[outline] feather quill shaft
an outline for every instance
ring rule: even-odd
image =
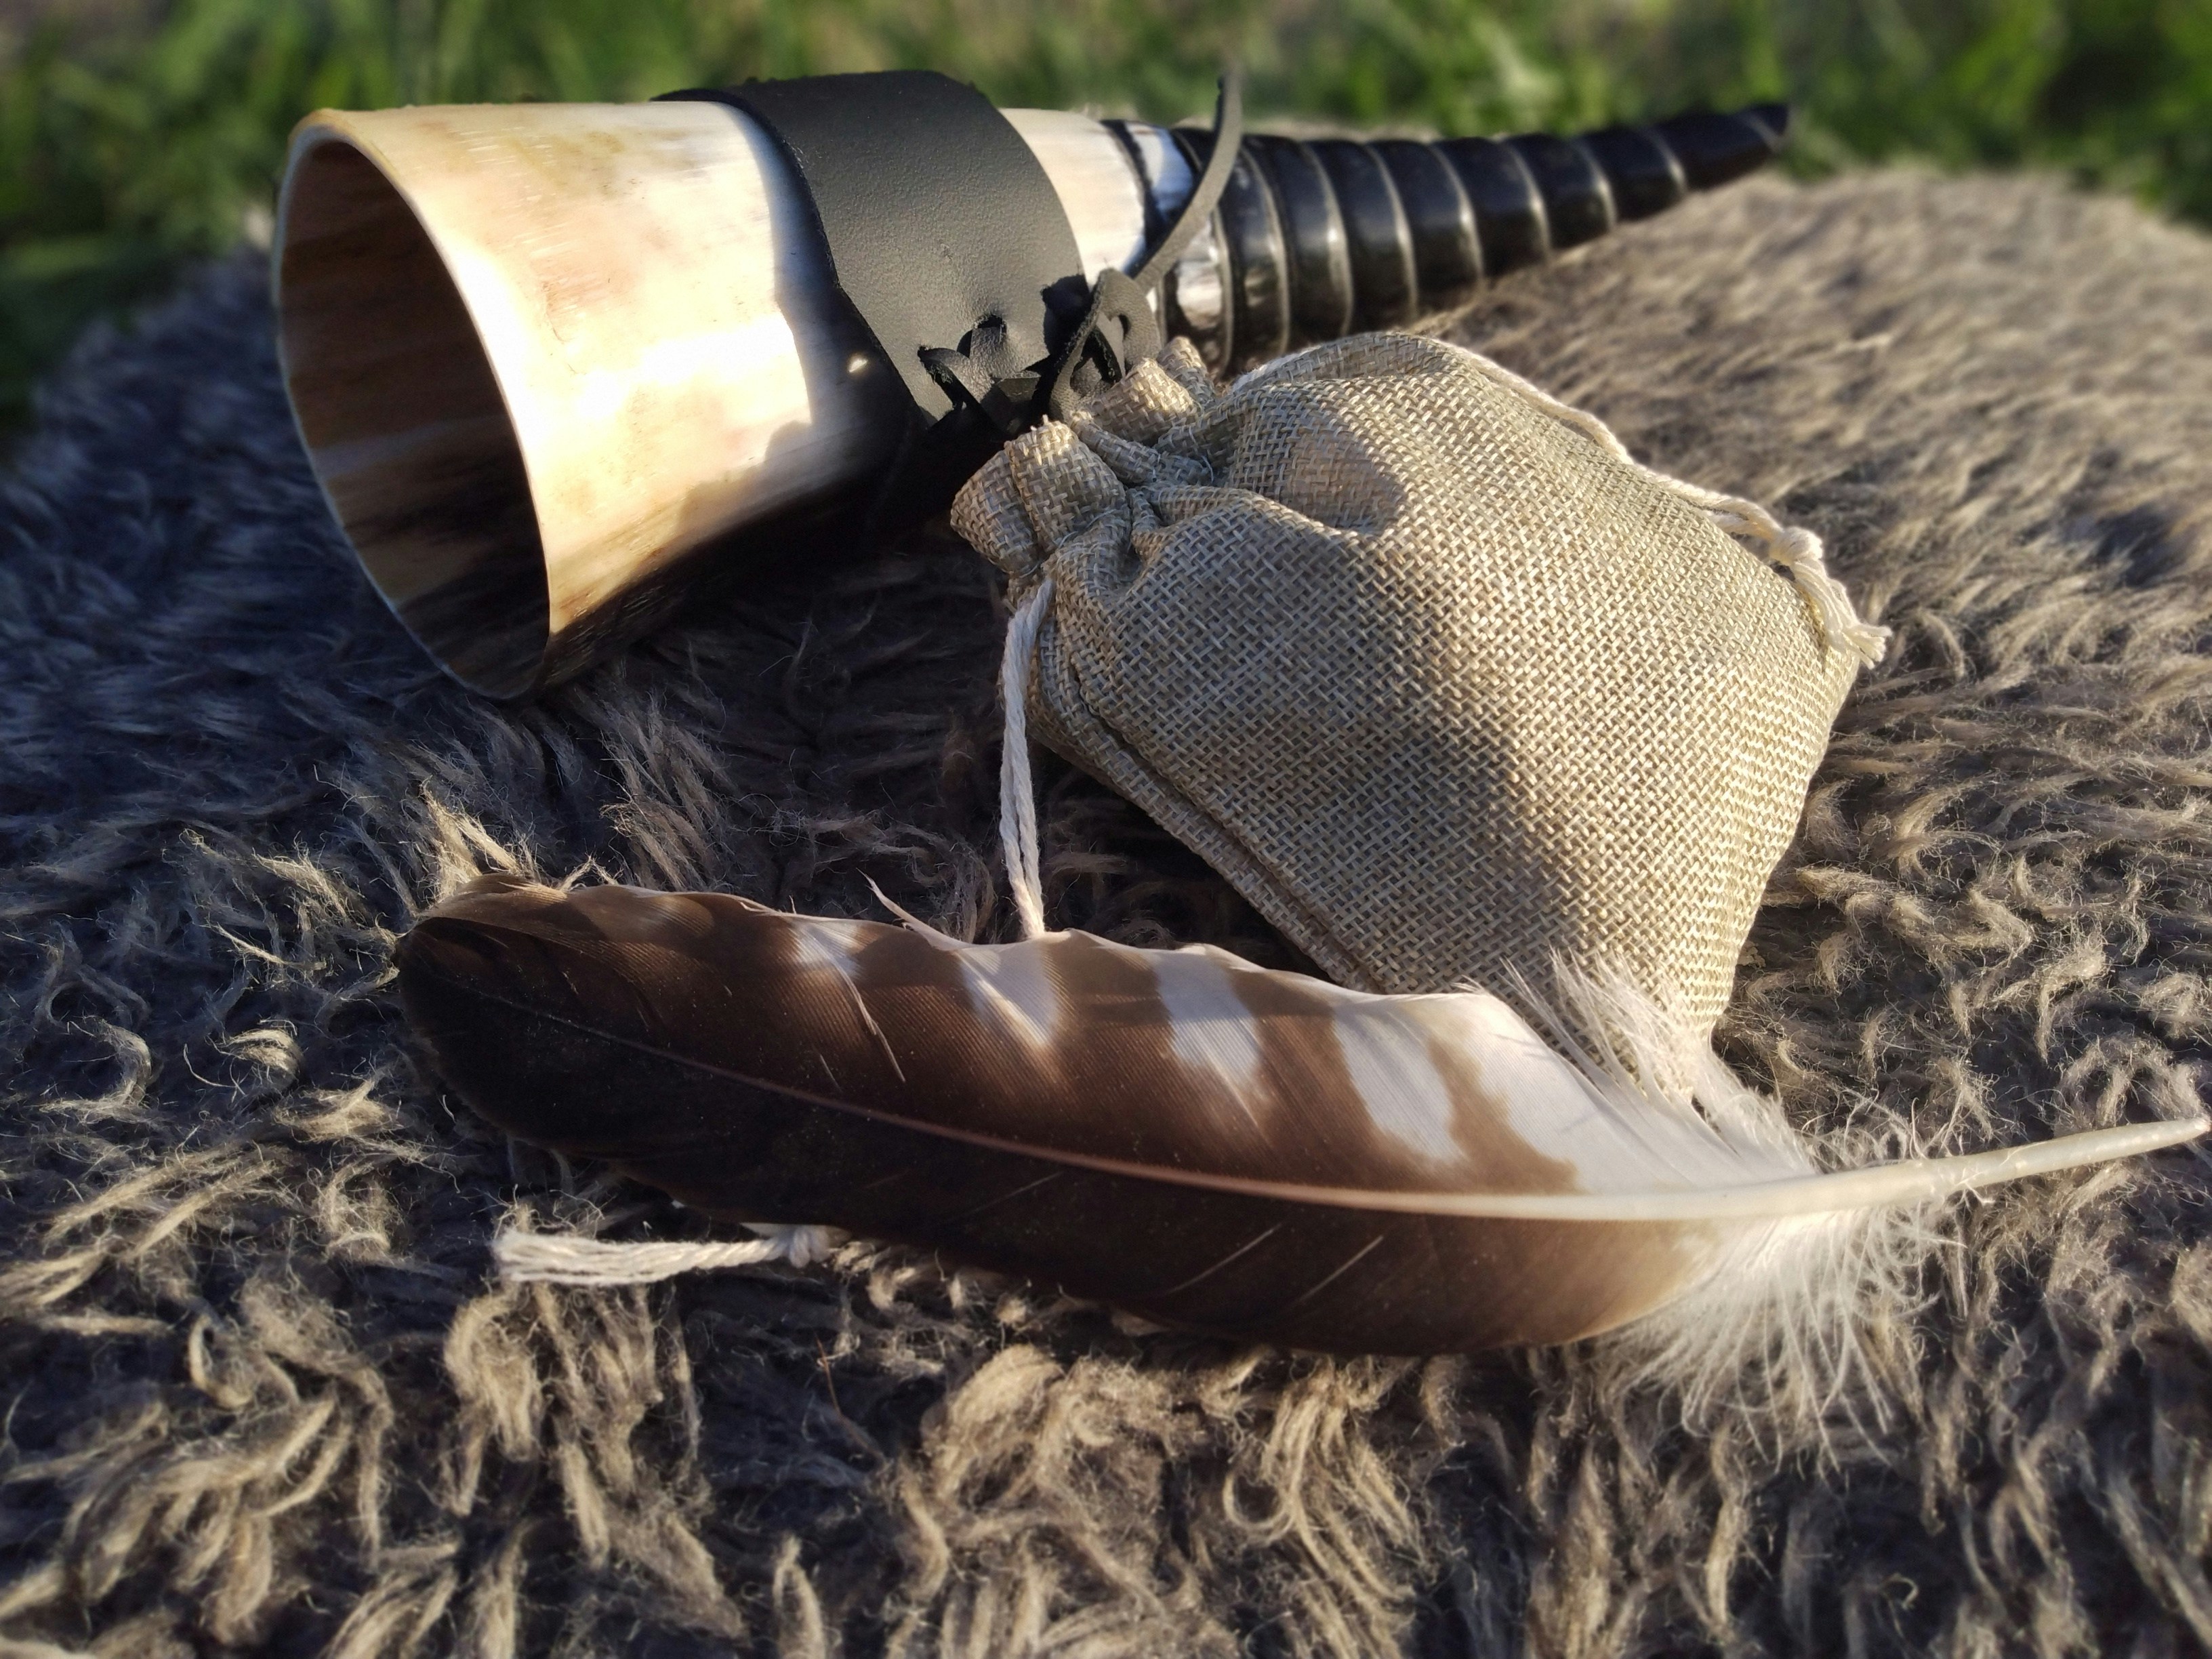
[[[1146,951],[1069,932],[1003,945],[967,945],[923,927],[787,915],[731,896],[599,887],[563,892],[493,877],[423,918],[399,949],[402,999],[445,1078],[486,1118],[526,1139],[605,1161],[700,1209],[732,1218],[818,1222],[1055,1282],[1174,1324],[1334,1351],[1419,1352],[1573,1340],[1639,1317],[1758,1253],[1763,1237],[1877,1206],[1920,1205],[1960,1190],[2175,1145],[2203,1132],[2203,1120],[2125,1126],[1981,1155],[1823,1173],[1789,1135],[1562,1058],[1500,1000],[1480,992],[1382,997],[1255,967],[1207,946]]]

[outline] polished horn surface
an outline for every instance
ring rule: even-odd
[[[897,429],[875,384],[890,380],[830,289],[799,201],[768,139],[732,112],[700,104],[432,107],[314,117],[297,132],[283,195],[276,258],[283,372],[304,441],[323,487],[370,575],[404,623],[458,678],[494,695],[515,695],[580,664],[598,634],[631,632],[639,611],[653,608],[658,575],[733,525],[769,521],[848,484],[882,461]]]
[[[744,113],[719,102],[447,106],[311,115],[294,134],[273,253],[283,377],[313,471],[369,576],[403,623],[449,673],[493,696],[518,696],[559,679],[659,620],[706,568],[803,540],[887,468],[908,417],[898,385],[836,290],[807,201],[777,144]],[[1480,284],[1753,168],[1778,149],[1786,111],[1767,108],[1586,135],[1415,142],[1248,138],[1218,209],[1164,285],[1163,319],[1226,373],[1352,330],[1401,325],[1464,303]],[[1004,112],[1044,168],[1066,212],[1089,279],[1111,265],[1133,271],[1190,194],[1211,135],[1043,110]]]
[[[1542,261],[1757,168],[1779,151],[1788,127],[1787,106],[1770,104],[1731,114],[1698,112],[1644,126],[1616,126],[1570,139],[1543,134],[1441,140],[1247,137],[1211,232],[1177,267],[1166,294],[1170,331],[1189,336],[1217,372],[1236,374],[1298,347],[1358,331],[1403,326],[1465,305],[1482,283]],[[1191,165],[1202,165],[1212,149],[1210,132],[1182,127],[1173,133]]]

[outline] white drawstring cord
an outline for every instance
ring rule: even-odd
[[[756,1224],[750,1230],[762,1236],[741,1241],[654,1242],[610,1242],[574,1236],[503,1230],[493,1240],[492,1253],[501,1277],[508,1281],[610,1288],[653,1283],[689,1272],[752,1266],[782,1261],[801,1267],[829,1255],[842,1236],[818,1226]]]
[[[1000,836],[1009,887],[1025,939],[1045,933],[1039,842],[1026,723],[1026,704],[1030,665],[1055,588],[1052,577],[1045,576],[1023,602],[1008,624],[1001,666],[1001,687],[1004,714],[1000,777]]]

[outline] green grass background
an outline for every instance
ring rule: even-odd
[[[681,85],[841,70],[931,65],[971,81],[1003,104],[1080,107],[1171,120],[1206,111],[1218,64],[1232,55],[1246,64],[1254,115],[1323,118],[1468,132],[1577,127],[1685,108],[1787,96],[1800,108],[1790,164],[1802,173],[1905,155],[1949,165],[2045,165],[2212,223],[2212,0],[1075,0],[1049,6],[1002,0],[0,0],[0,428],[22,422],[36,379],[89,321],[156,295],[182,266],[264,228],[289,128],[310,108],[415,102],[645,97]]]

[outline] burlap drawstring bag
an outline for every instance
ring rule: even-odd
[[[1024,727],[1131,799],[1204,857],[1338,981],[1382,993],[1549,983],[1556,963],[1617,975],[1695,1029],[1717,1018],[1763,888],[1790,838],[1838,708],[1861,665],[1879,659],[1887,634],[1860,622],[1809,532],[1784,528],[1759,506],[1687,485],[1636,464],[1604,426],[1472,352],[1425,337],[1370,334],[1308,349],[1216,391],[1181,341],[1075,414],[1020,437],[968,483],[953,507],[954,526],[1010,578],[1006,821],[1011,881],[1029,931],[1042,928]]]

